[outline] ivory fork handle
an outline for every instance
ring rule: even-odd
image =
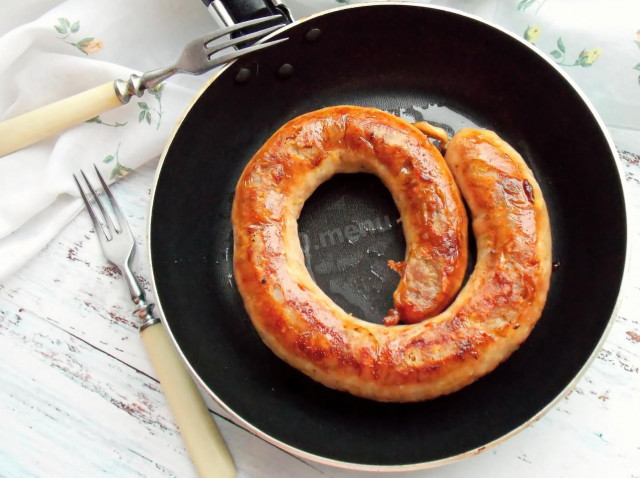
[[[0,157],[16,151],[92,118],[104,112],[117,107],[123,104],[118,95],[113,81],[94,88],[7,120],[0,123]]]
[[[235,466],[224,441],[217,428],[196,386],[170,341],[161,323],[156,323],[145,328],[141,333],[148,355],[157,374],[170,407],[185,442],[186,447],[200,477],[223,478],[232,478],[236,476]]]

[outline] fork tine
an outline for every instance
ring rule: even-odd
[[[209,43],[214,40],[222,37],[226,35],[248,27],[276,20],[282,20],[283,17],[280,15],[273,15],[271,16],[263,17],[256,19],[247,21],[237,24],[218,30],[211,35],[208,40],[204,40],[205,44]]]
[[[97,234],[99,229],[102,233],[105,239],[109,239],[108,238],[107,234],[102,225],[98,219],[88,199],[75,174],[73,174],[74,180],[80,193],[86,208],[88,211]],[[102,238],[99,236],[100,240]]]
[[[220,56],[211,60],[213,62],[210,67],[213,67],[224,64],[239,57],[255,51],[261,50],[285,41],[289,38],[283,38],[255,45]]]
[[[119,224],[120,229],[119,233],[125,230],[130,231],[128,223],[117,202],[111,192],[106,182],[95,164],[94,163],[94,168],[97,175],[102,186],[104,192],[108,198],[110,202],[112,208],[115,214]]]
[[[236,38],[226,41],[218,43],[213,45],[209,48],[206,47],[207,43],[205,43],[205,49],[207,50],[207,54],[210,56],[217,52],[232,46],[235,46],[242,43],[265,36],[270,33],[281,28],[283,25],[276,25],[271,27]]]
[[[108,214],[96,192],[83,171],[81,170],[80,172],[84,179],[92,195],[94,200],[98,206],[103,217],[107,228],[109,232],[112,236],[117,233],[120,232],[114,225],[109,214]]]

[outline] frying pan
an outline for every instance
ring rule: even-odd
[[[624,196],[615,148],[594,109],[564,73],[521,39],[471,16],[447,9],[409,3],[375,3],[327,11],[289,25],[269,38],[289,36],[288,41],[227,66],[201,91],[182,118],[166,148],[154,183],[149,230],[149,245],[153,284],[168,330],[199,384],[243,425],[266,440],[301,457],[344,467],[374,470],[409,469],[438,465],[482,451],[535,421],[565,394],[596,355],[615,314],[626,258],[626,222]],[[530,337],[509,359],[490,374],[458,392],[434,400],[409,404],[377,403],[323,387],[278,359],[261,341],[248,318],[233,279],[233,246],[230,214],[235,185],[246,163],[269,136],[292,117],[326,106],[341,104],[374,106],[413,120],[427,120],[452,132],[470,124],[493,129],[520,152],[531,167],[545,195],[551,219],[555,268],[545,311]],[[307,202],[300,217],[300,237],[308,268],[319,285],[340,305],[362,319],[379,322],[388,308],[399,277],[386,268],[387,259],[402,260],[404,241],[393,200],[377,178],[364,175],[340,175],[321,186]]]

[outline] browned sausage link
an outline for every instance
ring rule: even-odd
[[[428,399],[457,390],[498,366],[527,337],[539,317],[546,299],[550,269],[550,235],[546,207],[538,186],[521,157],[493,133],[475,130],[460,131],[450,142],[446,159],[470,207],[479,253],[474,272],[456,299],[443,313],[419,323],[390,327],[364,322],[345,313],[318,288],[306,271],[297,233],[297,218],[304,201],[319,184],[337,172],[369,171],[380,176],[390,190],[401,212],[408,249],[407,265],[395,298],[398,311],[406,318],[419,319],[449,300],[449,288],[459,282],[460,266],[453,259],[466,261],[464,212],[449,172],[429,143],[415,128],[399,119],[377,110],[353,107],[334,107],[305,115],[283,126],[250,161],[238,184],[232,215],[235,245],[234,262],[236,281],[251,319],[266,344],[282,359],[325,385],[371,399],[386,401],[411,401]]]
[[[442,128],[434,126],[425,121],[421,121],[412,124],[429,138],[436,140],[438,143],[438,149],[444,154],[446,151],[447,146],[450,138],[447,132]]]
[[[283,127],[264,145],[247,166],[238,185],[235,203],[243,206],[236,214],[235,228],[245,227],[247,233],[280,224],[298,216],[303,203],[319,184],[336,172],[371,172],[379,176],[391,191],[401,213],[407,245],[407,255],[401,266],[401,280],[393,298],[401,321],[411,323],[423,320],[438,313],[448,305],[459,289],[466,267],[467,253],[466,244],[467,222],[463,204],[452,176],[438,150],[416,130],[400,119],[378,110],[352,107],[336,107],[322,110],[297,118]],[[256,267],[267,270],[276,277],[279,272],[268,254],[257,259]]]

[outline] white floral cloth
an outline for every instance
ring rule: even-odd
[[[189,40],[215,29],[215,23],[198,0],[66,0],[27,0],[4,8],[0,26],[0,75],[3,81],[0,91],[0,121],[115,79],[170,64]],[[41,250],[82,208],[71,173],[97,165],[111,182],[160,154],[178,118],[209,75],[200,77],[175,77],[156,89],[122,107],[16,153],[0,158],[0,280],[15,271]],[[514,0],[442,0],[429,3],[460,9],[502,26],[531,42],[565,68],[584,90],[611,130],[622,157],[630,167],[640,167],[640,3],[636,0]],[[346,0],[289,0],[288,4],[297,18],[322,10],[357,2]],[[640,174],[631,169],[627,179],[639,180]]]

